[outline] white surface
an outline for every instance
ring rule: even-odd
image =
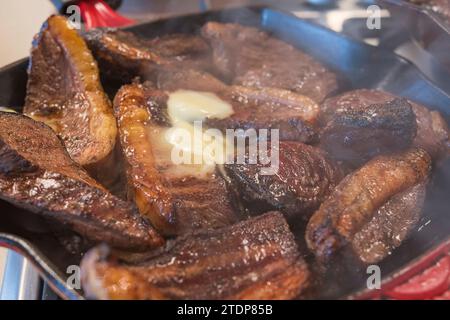
[[[28,54],[33,36],[38,32],[43,21],[51,14],[55,11],[54,7],[49,0],[2,0],[0,12],[0,38],[2,41],[2,46],[0,50],[0,67],[27,56]]]

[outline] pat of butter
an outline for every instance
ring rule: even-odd
[[[179,122],[185,121],[186,122],[192,122],[198,120],[204,120],[207,118],[214,118],[223,119],[228,117],[233,114],[233,109],[231,105],[214,94],[207,92],[202,92],[187,90],[177,90],[169,95],[169,98],[167,103],[168,109],[168,113],[173,125]]]
[[[169,98],[167,103],[168,111],[172,127],[166,131],[165,137],[167,142],[174,146],[179,151],[184,153],[187,159],[193,159],[192,163],[198,165],[202,165],[202,171],[210,173],[214,171],[215,164],[223,164],[230,155],[228,153],[226,138],[222,135],[218,135],[212,136],[210,132],[203,127],[199,128],[193,126],[194,122],[198,125],[202,121],[208,118],[225,119],[234,113],[233,109],[231,105],[212,93],[187,90],[178,90],[169,94]]]

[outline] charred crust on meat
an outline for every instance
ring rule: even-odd
[[[148,219],[162,233],[170,236],[183,234],[199,228],[219,228],[237,222],[240,216],[231,203],[227,190],[225,182],[216,172],[208,173],[204,176],[194,176],[191,170],[196,169],[195,165],[175,165],[170,158],[170,151],[172,147],[164,138],[164,130],[168,129],[166,118],[162,119],[160,115],[166,113],[167,93],[149,86],[135,84],[121,87],[114,101],[114,107],[118,123],[122,149],[126,164],[127,178],[131,198],[136,202],[141,214]]]
[[[105,241],[114,247],[133,250],[144,250],[162,245],[164,240],[155,232],[153,228],[140,218],[134,206],[119,199],[112,195],[93,179],[77,164],[71,159],[60,140],[48,126],[22,115],[0,112],[0,139],[2,146],[1,159],[1,163],[5,164],[0,172],[0,198],[13,204],[45,217],[49,217],[69,226],[84,237],[96,242]]]
[[[228,175],[239,189],[241,195],[254,214],[271,208],[282,211],[287,217],[294,219],[307,220],[312,212],[325,200],[339,182],[342,176],[342,172],[337,165],[327,158],[326,152],[314,147],[295,142],[279,142],[279,165],[278,172],[274,175],[262,175],[260,170],[265,166],[258,164],[249,164],[247,159],[244,164],[227,164],[225,167]]]
[[[187,236],[180,237],[158,253],[131,263],[118,260],[104,247],[94,249],[85,256],[81,265],[82,271],[83,287],[91,298],[104,299],[264,299],[290,299],[299,297],[310,283],[310,273],[298,250],[294,237],[282,215],[276,212],[272,212],[220,229],[199,231]],[[127,286],[117,286],[118,283],[127,283]]]
[[[63,16],[51,16],[43,26],[40,33],[35,39],[31,55],[24,113],[37,120],[45,122],[61,137],[70,155],[75,161],[89,169],[96,170],[96,165],[110,156],[114,147],[117,132],[110,102],[103,89],[99,79],[99,71],[95,61],[83,40]]]
[[[427,152],[422,149],[410,149],[403,152],[387,156],[379,156],[373,159],[356,171],[346,176],[309,220],[306,233],[306,242],[319,261],[327,263],[350,244],[354,243],[356,251],[355,255],[362,262],[377,262],[388,254],[390,249],[399,245],[387,242],[383,244],[387,249],[383,253],[375,257],[373,252],[360,252],[361,246],[354,237],[365,238],[369,241],[374,240],[381,241],[386,238],[379,238],[379,235],[390,230],[382,230],[371,236],[369,231],[363,231],[378,224],[373,219],[397,220],[397,229],[411,230],[420,215],[425,190],[423,186],[427,183],[431,167],[431,159]],[[391,207],[396,207],[392,217],[387,217],[383,210],[387,211]],[[402,241],[409,233],[396,233]],[[397,219],[394,215],[403,215],[406,219]],[[416,186],[420,186],[419,191],[415,191]]]
[[[269,87],[289,90],[309,97],[318,103],[337,90],[337,76],[313,58],[290,45],[269,35],[265,32],[252,27],[247,27],[236,24],[228,23],[208,22],[202,28],[201,32],[203,37],[208,40],[213,50],[212,59],[218,72],[226,79],[235,84],[248,87],[265,88]]]
[[[435,160],[445,159],[450,153],[450,137],[447,122],[444,118],[438,111],[430,110],[424,106],[408,100],[407,102],[410,104],[414,113],[416,120],[417,133],[414,138],[412,145],[425,149]],[[320,125],[325,126],[330,123],[333,123],[333,119],[343,113],[350,112],[354,112],[364,114],[366,109],[372,105],[387,104],[392,101],[398,99],[395,95],[379,90],[360,89],[349,91],[328,99],[321,104]]]
[[[159,72],[159,68],[171,67],[176,68],[181,68],[208,69],[210,65],[210,49],[207,43],[200,37],[195,35],[181,34],[172,34],[150,39],[141,38],[130,32],[115,29],[92,30],[85,34],[85,38],[89,46],[107,77],[114,79],[119,79],[123,83],[127,83],[136,76],[140,76],[147,80],[155,81]]]
[[[320,146],[329,152],[332,157],[339,161],[342,161],[351,167],[355,168],[379,154],[388,153],[408,148],[412,143],[416,135],[417,127],[416,122],[416,118],[411,106],[406,99],[395,99],[384,104],[372,104],[362,109],[347,109],[336,111],[331,119],[325,126],[321,133]]]

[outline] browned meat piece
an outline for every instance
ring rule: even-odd
[[[411,103],[416,116],[417,124],[417,135],[414,141],[414,145],[422,148],[428,151],[433,158],[434,159],[445,158],[450,155],[450,136],[447,122],[439,112],[430,110],[423,106],[413,103]]]
[[[362,227],[360,231],[355,234],[351,243],[352,248],[358,257],[365,263],[376,263],[380,261],[390,254],[393,249],[397,248],[416,226],[421,216],[426,192],[426,183],[422,182],[406,190],[395,195],[376,211],[374,215],[370,221]]]
[[[286,90],[271,88],[256,89],[239,86],[227,86],[211,75],[204,72],[193,70],[167,70],[161,70],[158,76],[157,87],[167,91],[174,91],[181,89],[210,92],[214,92],[223,100],[232,104],[234,113],[225,119],[212,118],[205,121],[206,126],[219,129],[224,132],[228,129],[241,129],[246,130],[252,128],[257,130],[262,129],[278,129],[280,140],[292,140],[309,143],[317,141],[317,135],[314,124],[319,114],[319,107],[314,101],[305,96]]]
[[[100,65],[101,69],[108,76],[127,82],[137,76],[143,77],[149,80],[153,80],[154,72],[161,66],[165,67],[170,66],[176,68],[207,68],[211,66],[210,53],[210,49],[207,43],[199,36],[183,34],[172,34],[151,39],[140,38],[132,33],[120,30],[106,29],[99,29],[90,31],[86,34],[85,38],[89,46]]]
[[[281,214],[276,212],[271,212],[221,229],[198,232],[191,236],[177,239],[174,243],[169,244],[164,251],[136,263],[123,263],[112,258],[105,247],[95,248],[86,255],[81,264],[83,288],[88,297],[99,299],[293,299],[300,295],[308,285],[310,276],[306,263],[302,260],[289,227]]]
[[[423,106],[413,102],[408,101],[411,105],[416,117],[417,125],[417,134],[413,143],[416,146],[425,149],[434,158],[444,157],[450,153],[450,140],[448,127],[446,122],[439,112],[430,110]],[[393,100],[397,97],[389,93],[377,90],[361,89],[348,92],[326,100],[321,106],[322,118],[322,123],[327,123],[333,118],[335,113],[340,113],[348,110],[360,110],[368,107],[374,104],[382,104]]]
[[[209,22],[202,27],[202,34],[210,43],[213,49],[213,62],[220,73],[233,81],[233,83],[249,87],[255,87],[259,88],[270,87],[285,89],[307,96],[318,103],[338,89],[336,76],[313,58],[298,50],[286,43],[270,36],[266,33],[255,28],[247,27],[235,24],[226,24],[214,22]]]
[[[368,262],[380,261],[393,248],[399,245],[417,220],[418,212],[423,201],[423,186],[427,181],[431,168],[431,159],[427,152],[422,149],[411,149],[405,152],[388,156],[378,156],[359,169],[343,179],[329,198],[325,200],[311,218],[307,226],[306,239],[308,246],[320,261],[327,262],[339,253],[341,249],[349,245],[354,247],[354,251],[361,261]]]
[[[58,16],[53,16],[48,19],[36,39],[32,51],[24,113],[37,120],[45,122],[61,137],[71,157],[79,164],[95,171],[95,166],[103,166],[112,152],[115,142],[117,130],[110,101],[104,92],[99,79],[97,64],[93,58],[84,41],[70,25],[64,17]]]
[[[283,212],[289,217],[307,219],[312,212],[325,200],[339,182],[341,178],[341,172],[333,163],[328,160],[324,152],[317,148],[299,143],[293,142],[279,142],[279,168],[277,173],[272,175],[261,175],[262,164],[249,164],[247,160],[245,164],[234,164],[225,166],[227,174],[238,188],[245,202],[249,203],[252,211],[262,211],[274,208]]]
[[[334,159],[344,162],[349,167],[354,168],[358,167],[377,155],[407,149],[411,144],[416,134],[416,118],[411,106],[406,99],[396,99],[383,104],[373,104],[369,105],[364,108],[354,109],[340,109],[335,112],[322,131],[320,139],[320,146],[324,149],[329,152]]]
[[[209,119],[205,122],[208,127],[221,129],[224,133],[226,129],[241,129],[246,130],[252,128],[257,130],[262,129],[279,129],[279,139],[311,143],[317,141],[317,135],[314,125],[316,119],[319,113],[319,107],[314,101],[307,97],[286,90],[271,88],[256,89],[239,86],[234,86],[218,94],[221,98],[232,103],[234,112],[231,116],[224,119]]]
[[[119,134],[127,169],[127,173],[130,195],[136,203],[142,215],[148,218],[159,231],[169,235],[186,233],[199,228],[216,228],[235,223],[238,217],[229,199],[225,183],[213,168],[199,164],[175,164],[171,158],[172,145],[165,138],[168,129],[166,119],[158,118],[168,98],[165,93],[155,89],[146,88],[141,85],[135,84],[123,87],[118,93],[114,102],[115,113],[118,120]]]
[[[0,112],[0,198],[20,207],[67,224],[70,228],[91,240],[100,242],[106,242],[115,247],[140,250],[163,245],[163,239],[154,231],[152,227],[142,220],[133,206],[113,196],[88,175],[83,169],[70,158],[61,142],[51,129],[44,124],[18,114]]]
[[[227,89],[227,85],[207,72],[193,69],[166,68],[162,68],[157,72],[156,85],[158,89],[169,91],[174,91],[180,89],[211,92],[220,92]]]

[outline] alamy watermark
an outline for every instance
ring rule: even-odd
[[[67,18],[70,24],[74,29],[81,30],[82,28],[81,15],[81,11],[79,6],[77,5],[71,5],[66,8],[66,10]]]
[[[370,5],[367,9],[368,17],[366,23],[367,28],[370,30],[380,30],[381,28],[381,9],[379,6],[375,5]]]
[[[369,290],[377,290],[381,289],[381,270],[379,266],[377,265],[369,265],[366,270],[366,272],[369,276],[366,281],[366,285]]]
[[[277,173],[279,168],[279,129],[226,129],[224,135],[222,131],[212,128],[203,130],[202,121],[194,121],[192,130],[182,127],[172,127],[166,134],[166,138],[173,146],[171,153],[171,159],[174,165],[189,164],[207,165],[222,164],[257,164],[261,166],[260,171],[260,175],[273,175]]]
[[[70,289],[75,290],[80,290],[81,288],[81,271],[79,266],[77,265],[69,265],[66,270],[66,274],[68,275],[66,282],[66,286]]]

